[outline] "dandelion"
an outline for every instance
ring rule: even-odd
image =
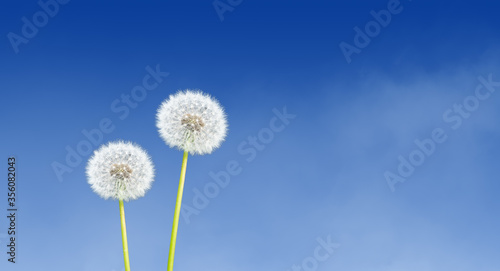
[[[208,95],[198,90],[185,90],[171,96],[160,105],[157,114],[157,125],[160,135],[168,146],[180,149],[184,152],[178,191],[174,215],[167,270],[172,271],[174,259],[177,234],[187,162],[188,154],[209,154],[219,147],[224,140],[227,132],[227,125],[226,116],[223,109],[215,99]]]
[[[226,136],[227,128],[226,117],[224,111],[217,101],[208,95],[199,91],[185,90],[171,96],[161,104],[157,114],[157,125],[160,135],[168,145],[193,154],[208,154],[220,146]]]
[[[87,172],[88,182],[91,186],[92,190],[104,199],[111,199],[120,201],[119,202],[123,248],[125,265],[125,270],[129,271],[130,267],[124,209],[123,201],[133,200],[144,196],[147,191],[149,190],[154,179],[154,168],[151,160],[147,153],[140,147],[130,142],[117,141],[100,147],[89,160],[87,167]]]

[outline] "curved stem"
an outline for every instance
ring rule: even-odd
[[[185,151],[183,157],[181,172],[178,190],[175,208],[173,225],[172,230],[169,253],[167,270],[172,271],[173,269],[174,258],[178,227],[179,220],[181,208],[182,198],[186,171],[188,155],[188,151]]]
[[[122,235],[123,251],[124,257],[125,269],[126,271],[130,271],[130,265],[128,249],[128,245],[126,229],[125,216],[123,200],[119,200],[120,211],[121,229]]]

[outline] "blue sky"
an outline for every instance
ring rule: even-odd
[[[0,221],[0,270],[32,270],[121,271],[123,267],[118,202],[101,200],[87,185],[85,173],[87,153],[67,164],[68,149],[90,152],[102,143],[119,139],[134,141],[147,149],[157,169],[153,188],[141,199],[125,204],[132,270],[165,270],[182,153],[166,146],[155,129],[155,111],[163,100],[180,89],[201,89],[217,98],[228,113],[229,131],[226,141],[214,154],[189,158],[184,199],[185,206],[192,206],[197,192],[214,183],[211,174],[226,170],[228,164],[238,163],[239,172],[230,176],[230,183],[193,215],[181,217],[175,262],[175,270],[326,270],[420,270],[498,270],[500,266],[498,181],[500,94],[498,61],[500,54],[497,4],[493,1],[351,1],[342,4],[331,1],[105,1],[61,1],[49,7],[49,16],[37,1],[4,1],[0,10],[1,47],[0,86],[3,95],[1,147],[5,173],[9,155],[17,158],[18,209],[17,264],[7,262],[6,248],[7,182],[0,187],[2,215]],[[370,41],[347,59],[339,44],[355,45],[357,26]],[[438,128],[443,142],[435,143],[427,155],[414,142],[428,142]],[[399,176],[400,158],[418,163],[407,177]],[[145,92],[137,92],[147,74],[156,74],[156,86]],[[372,13],[386,14],[392,9],[390,22],[377,30]],[[83,129],[89,133],[106,126],[102,139],[88,145]],[[285,112],[294,116],[280,121],[281,129],[272,131],[271,121]],[[387,171],[406,181],[387,185]],[[58,162],[72,172],[57,173],[53,168]],[[334,250],[320,245],[328,240],[336,245]],[[39,27],[28,29],[35,16]],[[227,9],[220,15],[214,6]],[[126,103],[126,95],[138,100]],[[256,136],[259,146],[250,143]]]

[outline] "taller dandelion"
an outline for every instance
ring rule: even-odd
[[[87,167],[88,182],[91,186],[92,190],[105,199],[113,199],[119,201],[121,227],[125,270],[130,271],[130,265],[125,220],[124,206],[123,201],[133,200],[144,196],[154,179],[154,167],[147,153],[138,146],[131,143],[118,141],[100,147],[89,160]]]
[[[174,259],[176,242],[181,206],[186,170],[188,153],[201,155],[210,153],[214,150],[223,142],[227,132],[227,125],[226,116],[223,109],[215,99],[208,95],[198,90],[185,90],[172,95],[162,103],[157,112],[157,125],[160,135],[169,147],[176,147],[184,152],[177,196],[174,215],[167,270],[172,271]]]

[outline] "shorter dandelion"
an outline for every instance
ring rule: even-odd
[[[125,270],[130,271],[130,266],[123,201],[133,200],[144,196],[146,192],[150,189],[151,185],[154,180],[154,166],[148,154],[139,146],[129,142],[117,141],[102,146],[94,152],[93,156],[89,159],[86,171],[89,183],[93,191],[103,198],[116,200],[120,201],[119,202],[122,236]]]
[[[224,140],[227,133],[227,125],[226,116],[223,109],[215,99],[208,95],[198,90],[185,90],[171,96],[160,105],[157,114],[157,125],[160,135],[168,146],[178,148],[184,152],[176,204],[174,213],[174,217],[167,268],[168,271],[172,271],[173,267],[177,234],[187,163],[188,153],[201,155],[210,153],[220,146]]]

